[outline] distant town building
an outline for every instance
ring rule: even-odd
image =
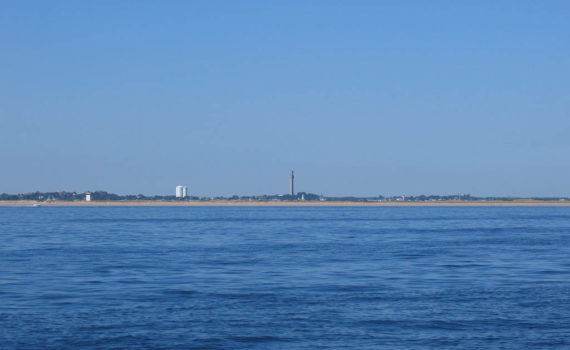
[[[180,185],[176,187],[176,198],[186,198],[187,196],[187,187],[185,186]]]
[[[91,193],[87,192],[85,196],[85,200],[86,202],[90,202],[91,200]]]
[[[290,195],[293,196],[294,196],[294,172],[295,171],[291,170],[290,175]]]

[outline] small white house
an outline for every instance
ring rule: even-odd
[[[90,202],[91,200],[91,193],[87,192],[85,196],[85,200],[86,202]]]

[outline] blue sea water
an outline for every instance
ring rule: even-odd
[[[65,208],[44,207],[36,208],[0,208],[0,349],[413,349],[570,349],[570,208],[562,207],[420,207],[336,208],[179,207]]]

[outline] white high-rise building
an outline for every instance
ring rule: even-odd
[[[176,186],[176,198],[183,198],[183,186],[179,185],[180,186]]]
[[[188,194],[188,191],[187,186],[184,186],[180,185],[176,187],[176,198],[186,198]]]

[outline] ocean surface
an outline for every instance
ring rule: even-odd
[[[570,348],[570,207],[418,207],[336,208],[180,207],[96,208],[65,207],[13,208],[0,208],[0,349],[566,349]]]

